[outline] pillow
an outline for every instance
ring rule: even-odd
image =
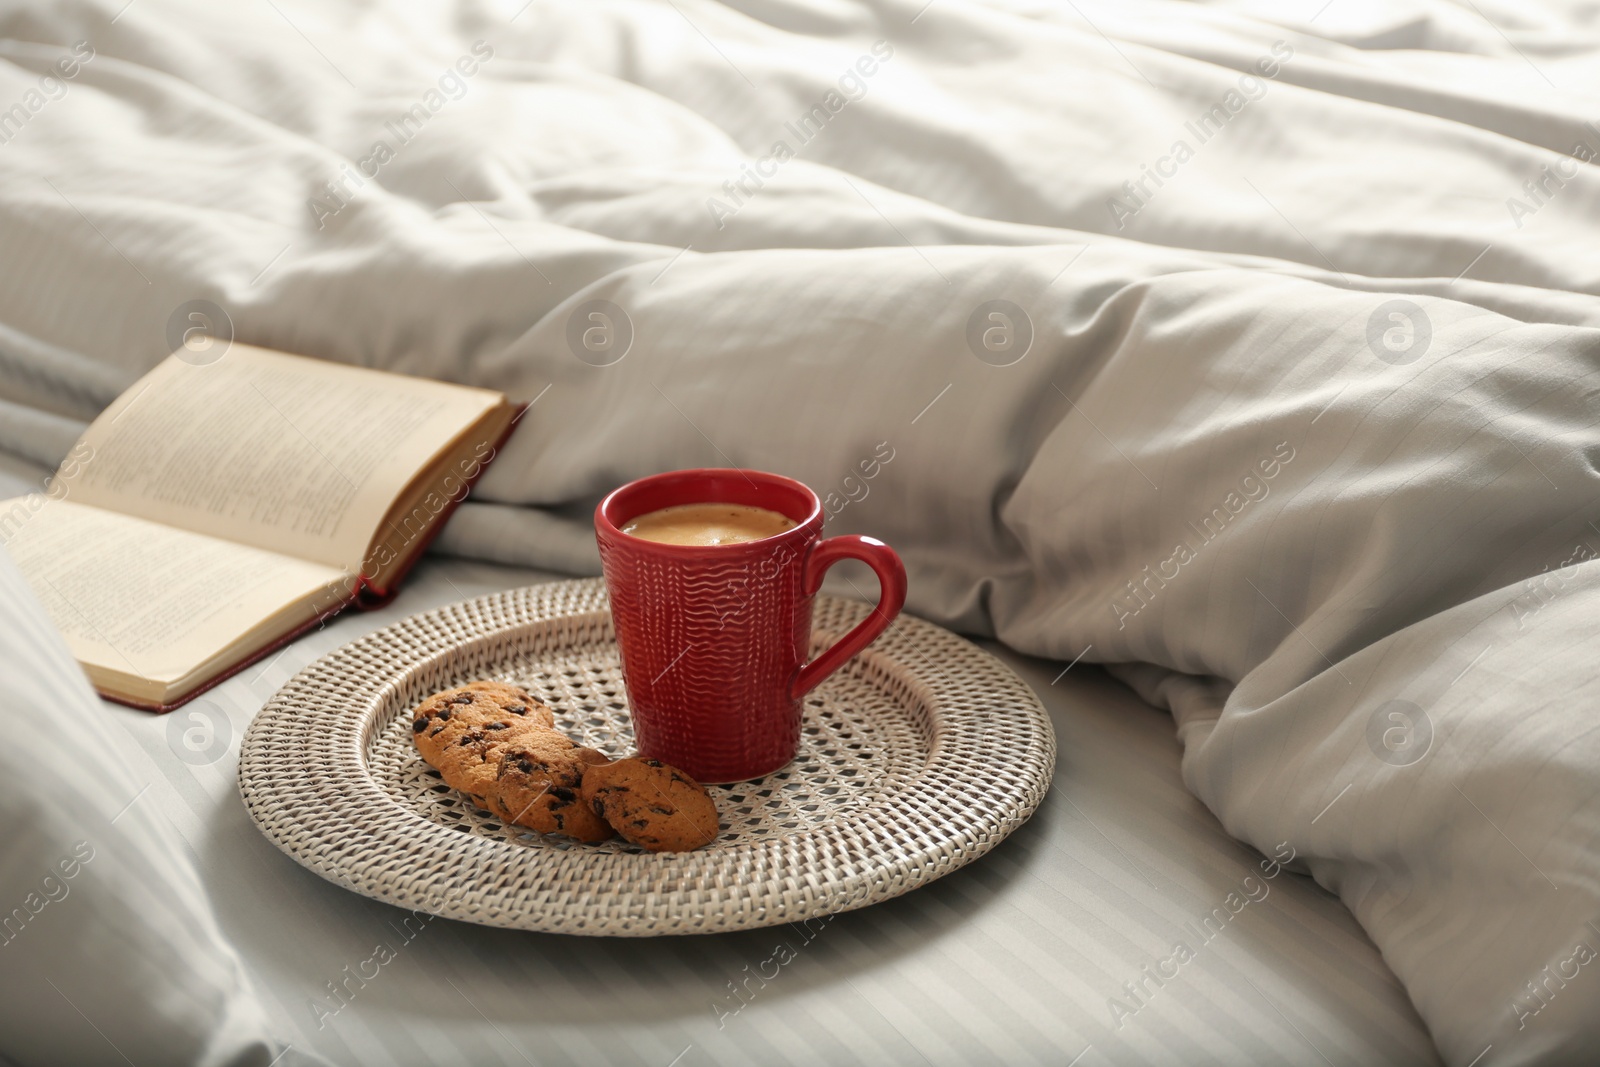
[[[281,1056],[239,960],[219,930],[200,882],[173,828],[140,797],[150,783],[135,780],[118,757],[122,738],[10,557],[0,548],[0,833],[0,1059],[20,1065],[162,1063],[279,1066],[317,1061],[291,1051]]]

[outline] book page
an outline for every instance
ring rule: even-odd
[[[72,478],[72,500],[358,572],[383,515],[414,475],[483,414],[502,402],[498,393],[301,358],[234,343],[218,362],[198,366],[170,356],[94,421],[79,444],[93,451]]]
[[[261,624],[297,604],[296,619],[306,621],[342,602],[353,588],[353,576],[339,570],[71,502],[37,495],[0,502],[0,537],[81,663],[162,686],[181,680],[249,636]]]

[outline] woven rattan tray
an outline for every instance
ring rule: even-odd
[[[542,585],[479,598],[396,622],[321,658],[286,684],[256,717],[241,743],[240,790],[251,816],[267,837],[300,863],[338,885],[405,908],[486,925],[573,934],[634,936],[725,931],[792,922],[880,902],[942,876],[983,855],[1030,816],[1049,787],[1056,752],[1052,726],[1032,690],[996,659],[946,630],[906,617],[806,699],[801,752],[791,765],[758,781],[711,787],[723,828],[716,842],[695,852],[651,855],[619,841],[589,846],[504,825],[447,788],[413,750],[407,712],[433,691],[475,678],[518,681],[557,710],[558,726],[576,741],[617,756],[631,752],[633,735],[602,582],[586,580]],[[870,610],[861,603],[823,596],[816,599],[814,647],[828,644]]]

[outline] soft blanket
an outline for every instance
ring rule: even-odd
[[[442,547],[570,571],[594,568],[588,511],[607,488],[650,471],[693,464],[764,467],[802,478],[826,496],[833,531],[873,532],[904,553],[917,614],[1059,659],[1103,662],[1176,717],[1188,783],[1233,833],[1272,856],[1283,843],[1354,911],[1405,985],[1449,1063],[1574,1061],[1599,1040],[1600,734],[1594,728],[1600,624],[1600,257],[1598,29],[1584,5],[1333,1],[1296,4],[970,0],[592,0],[481,0],[453,5],[28,1],[0,14],[0,445],[46,464],[66,450],[78,425],[200,323],[253,344],[504,389],[534,406]],[[1107,989],[1106,1049],[1123,1024]]]

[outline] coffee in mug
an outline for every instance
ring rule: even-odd
[[[803,698],[815,687],[879,636],[901,610],[906,594],[905,568],[893,550],[875,538],[853,535],[822,538],[824,514],[820,498],[802,483],[774,474],[742,469],[701,469],[670,472],[640,479],[612,492],[596,508],[595,527],[638,750],[708,783],[742,781],[774,772],[794,758],[800,739]],[[866,562],[880,579],[880,602],[868,616],[809,662],[812,602],[829,567],[845,558]]]
[[[685,545],[709,546],[756,541],[794,529],[796,523],[785,515],[762,507],[727,503],[697,503],[671,506],[647,513],[625,524],[621,532],[652,542]]]

